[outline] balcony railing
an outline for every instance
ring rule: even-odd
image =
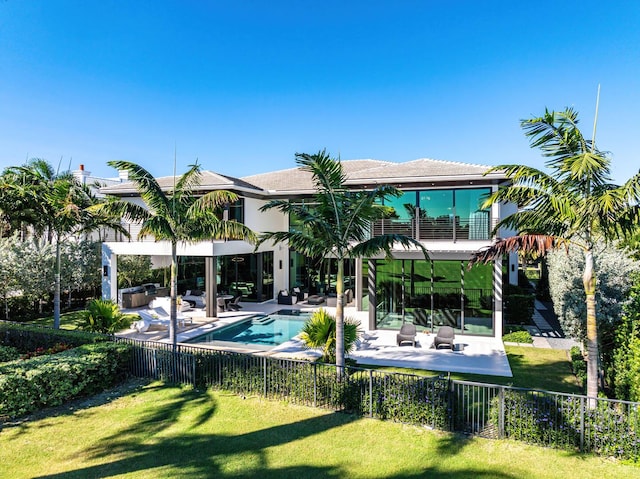
[[[488,214],[473,215],[465,218],[455,217],[421,218],[404,220],[394,219],[378,220],[372,224],[372,235],[391,234],[401,234],[419,240],[448,240],[452,241],[465,240],[491,240],[491,230],[497,224],[496,220],[490,221]]]

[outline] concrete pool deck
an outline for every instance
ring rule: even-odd
[[[354,307],[345,307],[345,317],[355,318],[361,322],[362,333],[355,350],[349,356],[361,365],[386,366],[429,370],[443,372],[456,372],[513,377],[503,343],[500,338],[461,335],[456,336],[455,343],[463,346],[459,351],[432,349],[434,334],[417,333],[415,347],[407,345],[396,346],[396,330],[366,330],[365,326],[368,322],[368,312],[357,312]],[[263,303],[241,303],[242,309],[238,311],[219,313],[217,318],[207,318],[203,310],[196,309],[182,313],[191,317],[194,323],[178,330],[178,343],[244,319],[255,314],[270,314],[283,309],[294,309],[312,311],[324,306],[313,306],[302,303],[291,306],[278,304],[273,300]],[[265,354],[274,357],[301,359],[314,359],[319,356],[319,352],[305,348],[301,341],[294,339],[268,350],[246,347],[240,344],[225,346],[216,345],[215,349],[226,349],[242,352]],[[136,339],[157,341],[165,343],[169,341],[167,329],[151,329],[143,334],[133,330],[120,332],[118,336]],[[325,307],[329,312],[334,313],[335,307]]]

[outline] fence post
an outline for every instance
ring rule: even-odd
[[[369,372],[369,415],[372,419],[373,415],[373,370],[370,369]]]
[[[454,389],[454,384],[450,377],[450,373],[448,373],[447,382],[447,387],[448,393],[447,395],[448,399],[449,421],[449,430],[454,432],[455,428],[455,412]]]
[[[313,403],[313,407],[317,407],[317,363],[313,361],[313,388],[314,392]]]
[[[580,418],[580,452],[584,452],[585,430],[585,423],[584,419],[585,409],[585,399],[586,398],[582,397],[580,403],[581,403]]]
[[[498,436],[501,440],[505,435],[505,391],[504,387],[499,387],[499,425]]]
[[[268,390],[267,383],[267,357],[263,355],[263,394],[266,399],[267,395]]]

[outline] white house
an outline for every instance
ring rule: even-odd
[[[371,233],[393,232],[405,234],[422,242],[429,252],[429,261],[418,251],[395,250],[391,261],[382,257],[351,260],[346,269],[345,287],[351,290],[355,308],[369,313],[368,329],[398,329],[404,321],[414,322],[418,327],[435,331],[442,325],[453,325],[457,335],[502,336],[502,277],[517,283],[517,257],[513,254],[504,265],[502,261],[466,268],[471,253],[492,243],[491,231],[500,219],[516,211],[512,205],[495,205],[489,210],[480,209],[483,197],[506,182],[501,172],[487,173],[489,166],[425,159],[401,163],[373,160],[342,161],[349,188],[363,189],[382,184],[392,184],[404,192],[400,198],[394,198],[389,204],[395,208],[396,217],[371,224]],[[298,288],[310,295],[329,297],[334,290],[335,266],[329,261],[318,263],[282,245],[263,244],[256,252],[254,246],[242,241],[211,241],[179,245],[179,294],[196,289],[206,291],[209,316],[215,316],[215,296],[221,291],[240,291],[244,301],[273,301],[280,291]],[[227,208],[224,215],[242,222],[256,232],[286,230],[295,225],[295,221],[274,210],[260,213],[260,207],[275,197],[304,202],[314,194],[311,174],[297,168],[238,178],[205,171],[198,191],[205,192],[222,189],[238,193],[240,200]],[[131,240],[103,243],[103,297],[117,299],[117,256],[127,254],[151,255],[155,264],[169,263],[171,251],[169,242],[137,241],[138,225],[130,224]],[[125,182],[100,189],[103,194],[116,196],[136,202],[141,201],[133,184]],[[161,187],[171,190],[173,177],[158,178]]]

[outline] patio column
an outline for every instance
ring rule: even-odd
[[[367,277],[368,285],[369,307],[369,330],[375,330],[376,328],[377,298],[376,300],[376,261],[371,258],[368,262],[368,279]]]
[[[107,244],[103,243],[102,246],[102,299],[108,300],[111,299],[118,303],[117,265],[117,255],[113,253],[111,249]]]
[[[205,298],[206,306],[206,317],[217,317],[217,257],[205,257],[205,290],[206,294]]]
[[[502,260],[497,258],[494,262],[493,280],[494,296],[494,310],[493,314],[494,320],[494,337],[502,338],[503,332],[503,295],[502,272]]]

